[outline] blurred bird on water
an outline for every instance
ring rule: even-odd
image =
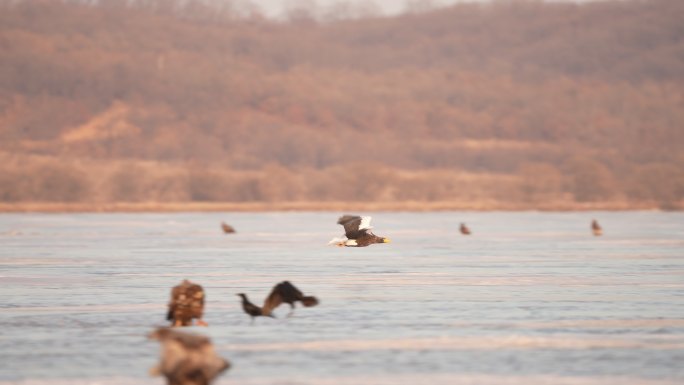
[[[154,376],[165,376],[168,385],[208,385],[219,375],[231,366],[229,362],[217,354],[208,337],[179,331],[168,328],[159,328],[148,335],[150,339],[158,340],[162,347],[160,360],[159,364],[150,369],[150,374]]]
[[[207,323],[202,319],[204,307],[205,294],[203,289],[200,285],[193,283],[186,279],[176,286],[172,288],[171,295],[171,299],[168,305],[167,319],[174,327],[181,326],[192,326],[193,319],[197,319],[197,325],[202,326],[207,326]]]

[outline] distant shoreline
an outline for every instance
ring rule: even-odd
[[[54,203],[36,202],[0,203],[0,213],[88,213],[109,212],[114,213],[210,212],[255,212],[278,211],[405,211],[417,212],[424,211],[544,211],[629,211],[662,210],[657,203],[641,202],[596,202],[588,203],[566,202],[550,202],[542,204],[509,203],[503,202],[454,202],[444,201],[430,202],[409,201],[405,202],[166,202],[141,202],[95,203]],[[671,208],[681,210],[681,205]]]

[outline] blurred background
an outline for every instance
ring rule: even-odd
[[[410,202],[480,202],[485,208],[506,205],[529,208],[608,202],[627,208],[684,208],[684,2],[678,0],[457,2],[453,1],[95,0],[0,0],[0,203],[19,205],[26,202],[320,202],[347,201]]]

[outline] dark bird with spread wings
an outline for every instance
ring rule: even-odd
[[[364,216],[344,215],[338,219],[337,223],[343,226],[345,230],[345,237],[341,238],[335,238],[328,243],[339,246],[356,247],[364,247],[378,243],[389,243],[391,239],[377,236],[369,230],[373,228],[370,226],[371,216]]]
[[[592,232],[594,236],[601,236],[603,232],[602,233],[602,229],[598,222],[594,219],[593,218],[591,225]]]
[[[217,355],[211,342],[207,337],[199,335],[182,332],[168,328],[160,328],[148,335],[150,339],[158,340],[162,347],[160,363],[149,370],[152,376],[165,376],[168,385],[208,385],[219,375],[230,367],[230,362]]]
[[[188,280],[183,280],[180,284],[174,287],[171,292],[171,299],[168,306],[167,320],[171,321],[172,326],[191,326],[194,318],[199,326],[208,326],[202,319],[204,307],[205,294],[203,289],[200,285],[193,283]]]
[[[319,302],[317,298],[313,296],[306,296],[298,289],[288,281],[283,281],[275,286],[264,302],[263,306],[259,307],[250,302],[244,293],[237,294],[242,298],[242,306],[244,311],[252,317],[252,322],[256,316],[266,316],[274,318],[273,310],[284,303],[290,304],[291,310],[288,316],[294,312],[296,302],[299,301],[306,307],[316,306]]]
[[[461,223],[460,226],[460,230],[461,234],[466,235],[470,235],[471,233],[470,229],[463,223]]]

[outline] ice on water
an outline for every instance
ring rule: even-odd
[[[207,294],[206,317],[210,327],[190,329],[210,336],[220,352],[235,365],[217,384],[498,384],[591,385],[609,383],[632,384],[675,384],[684,382],[684,218],[681,213],[640,212],[582,213],[372,213],[373,220],[394,243],[364,248],[331,248],[326,243],[341,230],[335,222],[342,212],[313,213],[68,214],[0,214],[0,384],[52,385],[71,384],[162,384],[162,379],[147,377],[147,370],[157,361],[158,345],[144,337],[154,326],[163,325],[170,288],[186,277],[203,285]],[[275,283],[286,279],[322,301],[318,307],[297,309],[293,318],[285,318],[287,307],[276,310],[277,319],[257,319],[253,326],[241,310],[235,293],[246,292],[256,302],[262,301]],[[603,237],[592,237],[589,226],[592,217],[599,219],[605,230]],[[219,230],[220,221],[229,221],[239,232],[228,237]],[[460,222],[467,222],[476,235],[463,238],[458,232]]]

